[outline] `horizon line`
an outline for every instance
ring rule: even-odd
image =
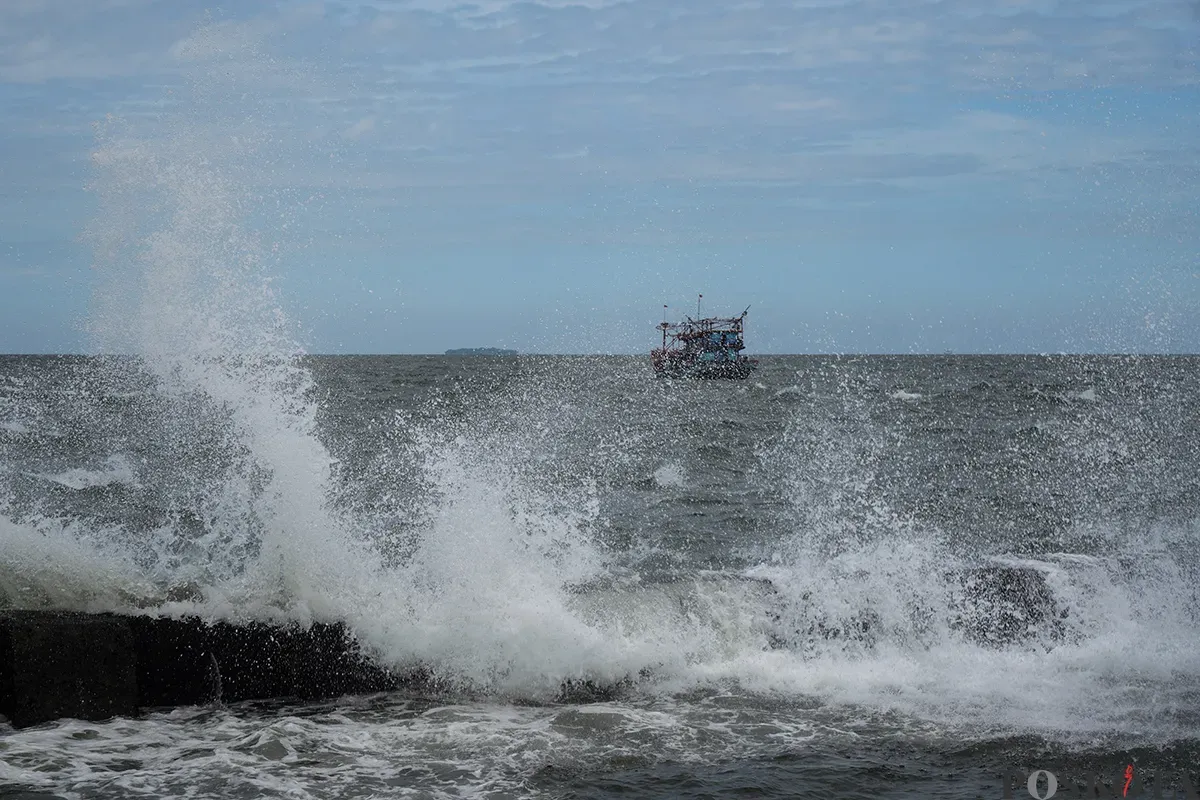
[[[748,354],[755,358],[816,357],[999,357],[1018,356],[1051,357],[1105,356],[1114,357],[1187,357],[1200,356],[1200,352],[1080,351],[1012,351],[994,352],[972,351],[921,351],[899,352],[865,351],[811,351],[807,352],[767,353]],[[332,358],[347,357],[478,358],[506,359],[529,357],[582,358],[650,358],[648,353],[616,353],[594,352],[587,353],[517,352],[510,354],[423,352],[404,353],[397,352],[362,351],[358,352],[295,352],[282,358]],[[0,352],[0,358],[140,358],[136,353],[37,352]]]

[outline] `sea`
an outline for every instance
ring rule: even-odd
[[[391,667],[426,667],[438,681],[398,692],[298,704],[286,700],[165,709],[103,722],[65,720],[16,731],[0,723],[0,797],[23,791],[68,798],[997,798],[1054,796],[1118,797],[1154,782],[1170,798],[1200,784],[1200,359],[1184,356],[763,356],[747,381],[656,378],[646,356],[307,356],[266,348],[236,357],[207,348],[132,356],[0,356],[0,605],[247,620],[345,621],[371,655]],[[1054,614],[1030,614],[1020,592],[971,609],[960,575],[994,567],[1035,575]],[[564,680],[615,687],[600,697],[564,702]],[[1019,624],[985,636],[989,619],[1016,613]]]

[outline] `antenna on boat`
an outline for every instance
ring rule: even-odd
[[[701,302],[703,295],[699,293],[697,303],[697,319],[700,319],[701,315],[700,313],[701,309]]]

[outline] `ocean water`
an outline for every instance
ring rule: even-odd
[[[344,620],[385,663],[430,667],[441,688],[301,705],[262,703],[152,711],[137,720],[66,721],[0,734],[0,785],[78,797],[1001,797],[1000,773],[1048,769],[1061,780],[1117,782],[1129,764],[1140,778],[1200,768],[1200,593],[1197,531],[1200,364],[1192,357],[766,357],[748,382],[658,380],[645,357],[323,357],[195,360],[196,379],[145,358],[0,357],[0,603],[6,606],[116,610],[250,619]],[[961,620],[976,613],[984,629],[1006,609],[970,600],[954,576],[980,565],[1016,565],[1042,576],[1056,611],[989,638]],[[557,703],[561,681],[582,678],[622,685],[602,703]]]

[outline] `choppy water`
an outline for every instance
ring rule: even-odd
[[[1189,358],[1064,357],[768,357],[751,381],[710,383],[655,380],[644,358],[311,357],[285,365],[298,393],[244,400],[261,417],[125,359],[7,357],[0,361],[1,596],[7,605],[107,609],[145,608],[235,617],[345,619],[385,661],[430,666],[448,683],[444,694],[382,696],[300,707],[264,704],[173,711],[102,724],[65,722],[2,736],[0,782],[80,797],[663,796],[1000,797],[999,770],[1043,767],[1063,776],[1116,778],[1129,762],[1146,774],[1200,766],[1200,598],[1197,587],[1197,359]],[[1036,623],[1012,641],[983,642],[957,624],[955,569],[997,562],[1036,568],[1066,613],[1058,633]],[[618,699],[588,706],[551,703],[562,679],[634,680]],[[867,614],[874,624],[866,635],[853,628]]]

